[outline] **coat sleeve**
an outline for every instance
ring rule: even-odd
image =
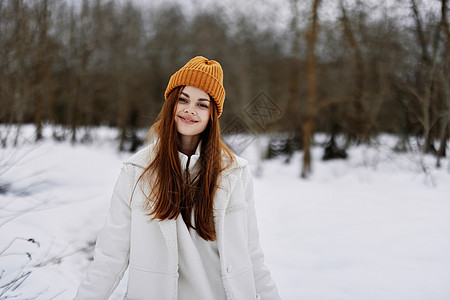
[[[248,245],[253,267],[253,273],[257,292],[259,295],[261,300],[271,300],[280,299],[276,285],[271,276],[268,268],[264,263],[264,255],[259,240],[259,234],[257,226],[256,214],[254,205],[253,184],[253,178],[248,164],[244,169],[244,180],[245,194],[248,206]]]
[[[130,243],[130,221],[131,211],[130,207],[131,183],[132,179],[131,166],[124,165],[115,186],[111,201],[110,208],[106,220],[106,224],[99,234],[97,240],[94,252],[94,260],[89,266],[85,280],[80,285],[75,299],[85,300],[92,299],[108,299],[118,285],[124,274],[128,266]]]

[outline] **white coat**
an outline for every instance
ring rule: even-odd
[[[176,220],[152,220],[142,208],[145,198],[139,183],[130,203],[131,194],[138,179],[149,162],[152,144],[133,156],[125,162],[113,192],[110,209],[105,226],[98,236],[94,254],[94,260],[88,269],[86,279],[80,286],[75,299],[85,300],[92,299],[108,299],[119,283],[126,269],[129,268],[129,278],[125,299],[141,299],[176,300],[178,279],[178,254]],[[219,187],[216,192],[213,211],[223,284],[227,299],[246,300],[253,299],[272,300],[279,299],[277,289],[268,269],[264,264],[264,257],[259,241],[253,197],[253,181],[247,161],[235,155],[235,161],[232,166],[221,173],[219,179]]]

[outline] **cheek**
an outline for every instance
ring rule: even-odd
[[[181,106],[178,102],[175,107],[175,112],[177,113],[181,111],[182,109],[182,104]]]
[[[206,109],[202,109],[200,113],[203,119],[204,118],[209,119],[210,117],[210,110]]]
[[[203,121],[203,122],[207,124],[208,123],[210,118],[211,118],[209,110],[204,110],[206,111],[202,111],[201,114],[201,118]]]

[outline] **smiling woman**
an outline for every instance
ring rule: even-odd
[[[107,299],[114,291],[128,266],[129,274],[126,299],[279,299],[276,286],[264,261],[264,257],[260,244],[254,207],[252,178],[248,162],[233,153],[222,141],[218,119],[221,114],[225,97],[222,68],[218,62],[197,55],[171,77],[165,93],[165,102],[156,122],[149,131],[157,135],[152,143],[126,161],[115,187],[105,227],[98,236],[93,262],[87,272],[86,280],[80,285],[76,299]]]
[[[185,86],[181,92],[176,108],[176,116],[175,121],[180,141],[181,152],[187,155],[193,154],[193,152],[200,139],[200,135],[206,128],[210,119],[210,98],[208,94],[201,89],[191,86]]]

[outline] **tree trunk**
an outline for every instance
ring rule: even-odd
[[[312,15],[313,19],[309,30],[307,34],[307,69],[307,90],[308,90],[306,107],[304,120],[303,123],[302,142],[303,152],[304,150],[303,163],[301,177],[305,178],[309,177],[312,171],[311,162],[311,151],[310,153],[311,144],[314,132],[314,120],[316,108],[316,104],[318,95],[317,88],[317,79],[316,56],[315,50],[317,38],[318,24],[318,8],[321,0],[313,0],[312,11]]]
[[[366,144],[369,140],[368,132],[367,115],[365,111],[363,103],[364,99],[364,79],[366,76],[364,70],[364,63],[361,50],[357,42],[346,11],[343,1],[341,0],[340,5],[342,13],[342,22],[344,30],[344,35],[353,53],[354,61],[355,62],[353,74],[355,82],[353,96],[353,102],[351,119],[353,124],[351,133],[350,134],[351,138],[356,139],[357,143],[366,142]]]
[[[22,0],[13,2],[14,20],[14,28],[13,32],[15,37],[14,42],[14,61],[17,65],[13,73],[14,88],[13,95],[13,101],[14,101],[12,114],[14,115],[12,122],[16,124],[16,134],[13,142],[14,146],[18,146],[21,129],[21,125],[23,124],[26,110],[29,106],[30,94],[30,81],[27,73],[25,72],[26,68],[26,62],[30,54],[26,52],[26,46],[29,46],[30,40],[30,34],[28,24],[25,20],[28,20],[28,16],[25,10],[24,5]]]
[[[291,33],[293,34],[291,54],[291,60],[290,69],[291,73],[289,85],[290,101],[290,105],[291,109],[287,112],[290,114],[289,119],[292,120],[292,126],[290,129],[293,131],[295,136],[300,136],[301,127],[298,121],[300,113],[300,86],[299,88],[300,80],[300,44],[301,34],[299,26],[298,28],[299,12],[297,6],[298,4],[298,0],[292,0],[291,7],[292,5],[293,16],[291,22]]]

